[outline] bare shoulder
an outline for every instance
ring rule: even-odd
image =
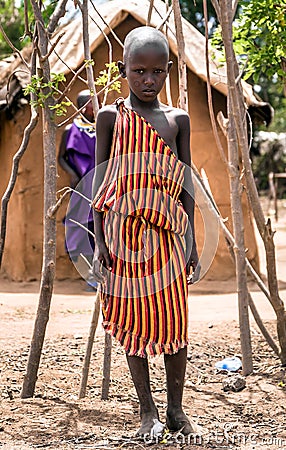
[[[97,126],[100,127],[104,126],[108,129],[113,128],[116,119],[117,111],[116,105],[106,105],[99,110],[97,117]]]
[[[160,106],[163,112],[168,116],[176,121],[179,127],[179,128],[187,126],[190,122],[190,118],[188,113],[184,110],[183,109],[169,106],[170,105],[161,104]]]

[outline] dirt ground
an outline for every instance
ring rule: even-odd
[[[11,283],[2,279],[0,283],[0,369],[1,373],[0,388],[1,407],[0,414],[0,449],[11,450],[46,448],[54,450],[81,449],[176,449],[183,448],[203,450],[208,449],[286,449],[286,368],[281,367],[280,361],[263,339],[255,322],[251,319],[254,372],[246,378],[246,387],[239,392],[225,392],[222,384],[228,374],[215,370],[215,363],[227,356],[240,356],[240,346],[237,305],[234,281],[216,283],[204,281],[190,288],[189,304],[190,312],[190,340],[184,396],[184,408],[189,417],[204,428],[204,435],[185,438],[179,433],[167,433],[160,442],[144,440],[135,437],[135,431],[139,427],[138,404],[122,349],[113,341],[109,400],[101,400],[104,335],[100,326],[96,333],[85,399],[78,399],[83,363],[95,295],[85,292],[83,282],[57,282],[42,356],[34,398],[22,400],[20,394],[27,361],[38,298],[38,283]],[[286,205],[281,204],[278,224],[274,222],[281,298],[286,300]],[[150,360],[152,389],[163,422],[166,408],[166,395],[163,357]],[[270,306],[256,286],[251,285],[252,296],[261,315],[276,341],[277,337],[274,314]],[[262,273],[266,265],[261,255]]]

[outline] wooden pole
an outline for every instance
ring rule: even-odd
[[[89,370],[91,357],[94,340],[96,330],[100,311],[99,289],[98,287],[96,294],[92,318],[89,333],[84,362],[82,373],[82,376],[79,397],[80,399],[85,397]]]
[[[110,334],[106,332],[105,335],[104,357],[103,369],[102,390],[101,400],[107,400],[109,396],[110,376],[111,359],[112,345],[112,338]]]
[[[182,24],[182,19],[180,7],[179,0],[172,0],[173,9],[174,13],[175,24],[177,44],[178,54],[178,60],[179,82],[179,107],[188,112],[188,104],[187,81],[187,72],[185,56],[185,47],[183,31]]]

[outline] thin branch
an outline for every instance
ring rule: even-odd
[[[79,222],[73,219],[70,219],[68,220],[74,223],[84,230],[94,238],[95,238],[95,234],[89,229]]]
[[[153,12],[154,0],[150,0],[149,6],[147,19],[146,24],[146,26],[150,26],[152,13]]]
[[[219,219],[219,223],[222,229],[224,235],[227,242],[231,244],[231,248],[235,245],[235,241],[233,236],[225,224],[225,221],[221,215],[217,205],[211,191],[206,175],[203,180],[196,167],[192,163],[192,169],[195,176],[199,184],[204,191]],[[264,294],[269,301],[270,299],[270,294],[268,289],[263,281],[259,275],[255,270],[246,256],[245,255],[247,269],[249,274],[251,275],[253,279]]]
[[[171,14],[173,11],[173,10],[172,6],[171,6],[168,11],[165,17],[162,22],[158,27],[157,25],[157,29],[161,31],[163,27],[169,19]]]
[[[99,12],[95,6],[92,0],[90,0],[91,4],[97,14],[109,30],[112,35],[114,38],[122,48],[124,48],[124,44],[122,42],[118,37],[114,31],[110,26]]]
[[[27,72],[24,70],[18,69],[14,71],[9,75],[7,82],[7,92],[5,97],[7,105],[9,103],[8,98],[9,100],[10,88],[10,83],[12,78],[17,72],[21,72],[29,75],[30,78],[30,72],[31,71]]]
[[[42,57],[40,57],[40,61],[43,62],[48,59],[50,55],[51,55],[58,43],[61,39],[63,37],[64,33],[61,33],[57,38],[55,42],[54,42],[46,55]]]
[[[113,55],[113,50],[112,45],[110,40],[106,34],[101,28],[95,21],[93,18],[94,17],[89,16],[90,18],[95,24],[103,35],[108,45],[109,51],[109,64],[111,65],[113,58],[112,53]],[[104,92],[104,97],[102,102],[102,106],[104,106],[106,102],[107,99],[108,89],[105,89]],[[109,66],[108,71],[107,85],[108,84],[110,84],[111,76],[111,66]]]
[[[249,57],[247,56],[246,60],[238,76],[235,81],[236,84],[238,84],[242,78],[244,73],[244,71],[249,61]]]
[[[86,63],[85,63],[75,72],[73,72],[74,74],[72,78],[68,84],[67,84],[60,97],[59,97],[57,101],[60,102],[64,99],[66,95],[70,90],[71,88],[78,79],[80,79],[79,74],[85,69],[86,65]],[[85,82],[85,84],[87,84],[86,80],[84,80]],[[81,80],[83,80],[82,78]]]
[[[238,0],[233,0],[232,7],[232,21],[234,20],[238,4]]]
[[[97,92],[97,96],[98,96],[107,89],[113,84],[117,81],[121,79],[121,75],[118,75],[118,76],[108,83],[100,90]]]
[[[57,125],[58,129],[59,128],[66,124],[80,113],[86,107],[90,100],[88,100],[82,107],[78,108],[77,108],[73,103],[72,106],[75,110],[76,111],[62,122]]]
[[[255,304],[249,292],[248,295],[248,303],[253,316],[261,332],[269,346],[271,347],[274,352],[278,357],[280,356],[280,352],[278,347],[272,338],[265,326],[259,314]]]
[[[59,19],[65,15],[66,11],[66,5],[68,0],[60,0],[62,1],[58,2],[56,7],[50,19],[47,29],[48,34],[52,34],[55,30],[55,29],[58,25]]]
[[[211,0],[212,2],[212,4],[214,8],[218,18],[219,22],[221,22],[221,13],[220,9],[219,2],[218,0]]]
[[[82,3],[77,0],[76,1],[81,11],[82,17],[82,29],[84,49],[84,57],[86,61],[90,61],[91,59],[90,45],[89,36],[88,4],[88,0],[83,0]],[[99,109],[99,105],[95,87],[93,71],[92,67],[89,63],[86,67],[86,71],[89,89],[91,94],[91,98],[93,109],[94,118],[96,119]]]
[[[59,128],[65,125],[71,120],[79,114],[86,106],[89,101],[88,101],[80,108],[75,107],[75,106],[73,103],[72,106],[75,110],[75,112],[67,118],[62,122],[61,122],[57,125],[58,127]],[[103,92],[107,89],[113,84],[121,78],[121,75],[118,76],[108,83],[100,90],[96,93],[97,97]],[[64,97],[63,92],[60,98],[59,96],[60,99],[63,99]],[[67,89],[66,88],[64,92],[66,92]],[[74,82],[76,79],[77,78],[74,78]],[[66,96],[65,98],[68,99]]]
[[[220,154],[223,161],[226,165],[228,164],[227,160],[222,144],[220,140],[216,123],[214,113],[214,109],[212,97],[210,77],[209,49],[208,48],[208,33],[206,28],[205,35],[205,52],[206,62],[207,84],[207,92],[209,111],[212,128],[216,144]],[[206,0],[203,1],[204,20],[206,25],[208,22],[208,17],[207,4]]]
[[[52,218],[57,212],[59,208],[62,204],[67,195],[68,194],[73,191],[72,190],[70,187],[66,187],[61,190],[63,193],[58,200],[54,206],[49,209],[47,213],[48,217]]]
[[[3,35],[4,38],[7,43],[13,51],[14,52],[18,55],[25,66],[30,70],[30,67],[28,63],[26,62],[21,53],[14,45],[10,40],[6,33],[5,32],[3,28],[1,22],[0,24],[0,30]]]
[[[167,26],[169,31],[170,31],[174,38],[176,38],[176,32],[174,32],[170,25],[169,25],[167,21],[166,23],[166,27]],[[154,10],[162,20],[163,22],[164,20],[164,18],[158,9],[157,10],[155,3],[154,6]],[[172,10],[173,12],[173,7]]]
[[[27,36],[32,37],[32,34],[29,27],[29,22],[28,5],[28,0],[24,0],[24,12],[25,26],[25,30],[24,37]]]

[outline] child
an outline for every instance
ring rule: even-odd
[[[159,103],[158,97],[172,65],[169,59],[169,49],[167,40],[161,32],[151,27],[140,27],[131,31],[125,39],[123,61],[118,63],[121,76],[127,78],[130,91],[129,97],[99,111],[97,122],[97,167],[92,191],[97,195],[93,200],[96,244],[94,263],[94,275],[102,285],[101,296],[105,330],[109,332],[119,341],[126,351],[127,361],[139,400],[141,424],[138,434],[149,435],[160,417],[151,394],[147,357],[163,353],[166,372],[168,404],[166,422],[168,429],[188,434],[194,431],[192,425],[182,409],[182,401],[187,355],[187,280],[191,269],[196,270],[198,258],[194,237],[194,201],[187,191],[192,187],[189,169],[185,170],[185,165],[190,166],[190,126],[188,114],[182,110]]]
[[[89,89],[78,92],[77,101],[77,106],[79,109],[86,105],[81,112],[65,130],[62,136],[59,150],[58,161],[59,165],[69,174],[71,187],[84,194],[87,198],[91,198],[92,182],[95,165],[95,145],[96,141],[94,115]],[[91,262],[94,251],[94,242],[85,231],[84,229],[69,219],[73,219],[87,227],[92,233],[94,230],[93,218],[88,201],[83,201],[81,196],[74,192],[71,196],[68,210],[64,221],[66,232],[66,249],[71,259],[79,272],[83,277],[88,279],[88,286],[96,286],[85,262],[80,260],[82,255]]]

